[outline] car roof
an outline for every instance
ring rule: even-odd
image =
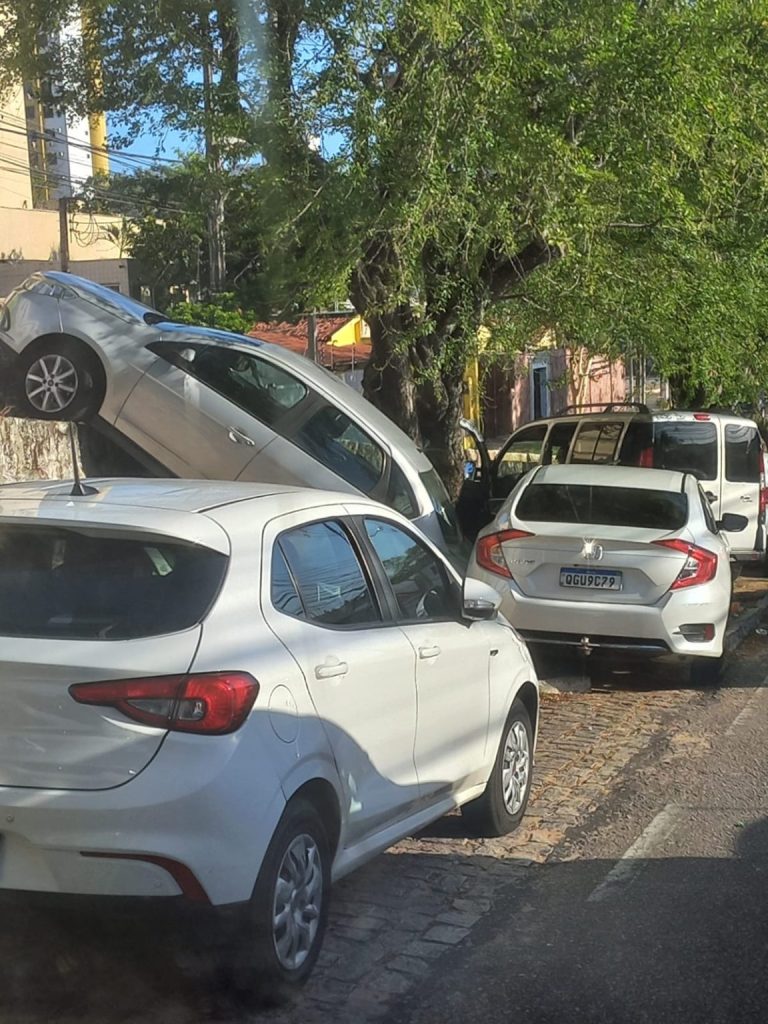
[[[96,488],[93,494],[72,496],[72,481],[55,481],[0,485],[0,523],[76,525],[103,529],[124,528],[146,534],[169,536],[228,553],[229,537],[216,516],[219,511],[246,501],[255,502],[266,520],[280,514],[325,506],[349,503],[351,494],[302,487],[206,480],[126,479],[88,479],[88,485]],[[356,494],[353,499],[356,505],[365,504],[381,513],[382,505]],[[255,516],[248,519],[255,525]]]
[[[42,271],[35,275],[63,286],[70,288],[86,297],[96,298],[108,303],[140,319],[145,319],[146,314],[152,314],[153,318],[162,318],[162,314],[153,308],[133,298],[113,289],[77,275],[59,271]]]
[[[688,410],[669,410],[651,414],[654,422],[697,422],[704,423],[717,421],[734,424],[756,426],[755,420],[727,412],[716,412]]]
[[[568,463],[569,464],[543,466],[536,471],[534,483],[539,484],[567,484],[594,485],[610,487],[622,487],[636,489],[681,491],[687,474],[677,471],[626,466]]]

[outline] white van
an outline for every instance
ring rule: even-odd
[[[460,516],[468,536],[490,520],[521,477],[536,466],[558,463],[632,465],[693,473],[700,481],[716,522],[729,512],[748,517],[748,528],[730,535],[732,554],[739,561],[758,561],[766,555],[766,449],[754,421],[726,413],[695,411],[651,413],[645,406],[613,404],[608,406],[572,408],[561,415],[531,422],[515,431],[491,460],[480,435],[466,422],[465,429],[471,433],[480,455],[481,469],[474,479],[467,481],[459,502]]]

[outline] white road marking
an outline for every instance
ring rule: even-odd
[[[683,813],[683,808],[675,804],[667,804],[654,818],[601,882],[597,885],[588,898],[588,902],[599,902],[613,897],[632,883],[643,869],[646,859],[652,854],[653,849],[665,841],[675,829]]]
[[[768,681],[764,681],[763,686],[755,691],[739,714],[735,718],[725,732],[725,736],[732,736],[741,726],[752,718],[759,710],[758,705],[764,700],[766,692],[765,687]]]

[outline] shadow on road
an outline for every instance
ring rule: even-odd
[[[390,918],[377,942],[390,945],[392,959],[415,934],[402,927],[417,897],[422,911],[432,898],[438,915],[446,890],[471,898],[478,887],[487,893],[489,875],[495,895],[493,911],[473,930],[471,943],[450,949],[414,991],[414,1005],[386,1020],[430,1024],[443,1020],[499,1022],[513,1019],[521,1024],[648,1024],[759,1021],[768,995],[768,820],[735,835],[733,859],[675,858],[636,862],[633,885],[614,899],[592,902],[588,898],[616,862],[607,860],[569,861],[524,869],[507,861],[508,878],[498,860],[486,856],[385,854],[335,889],[349,925],[350,908],[371,888],[386,891]],[[144,907],[135,912],[113,912],[90,901],[59,904],[17,895],[0,898],[3,925],[0,952],[0,1019],[27,1024],[77,1021],[97,1024],[189,1024],[208,1020],[245,1019],[219,983],[213,964],[183,918]],[[327,1010],[329,1021],[346,1020],[341,1005]],[[297,1021],[303,1017],[301,995],[293,1012]],[[349,956],[360,955],[359,943],[348,943]],[[472,985],[462,980],[462,971],[472,971]],[[332,937],[336,950],[346,944]]]

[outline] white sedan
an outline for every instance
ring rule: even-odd
[[[731,598],[730,550],[725,531],[740,531],[748,525],[744,516],[728,515],[716,523],[708,501],[695,477],[686,473],[612,466],[544,466],[524,477],[507,500],[492,524],[478,536],[468,571],[470,577],[492,584],[502,597],[501,611],[529,643],[619,656],[677,656],[692,658],[692,674],[701,682],[715,682],[722,665],[723,645]]]
[[[526,812],[539,710],[536,676],[526,646],[497,614],[498,594],[475,579],[463,585],[448,562],[405,518],[378,503],[331,492],[236,483],[153,481],[94,481],[94,494],[74,495],[71,484],[8,485],[0,493],[0,888],[55,893],[185,898],[211,906],[241,904],[244,911],[230,955],[238,977],[287,985],[305,980],[317,957],[327,917],[331,881],[459,805],[472,831],[497,835],[513,830]]]

